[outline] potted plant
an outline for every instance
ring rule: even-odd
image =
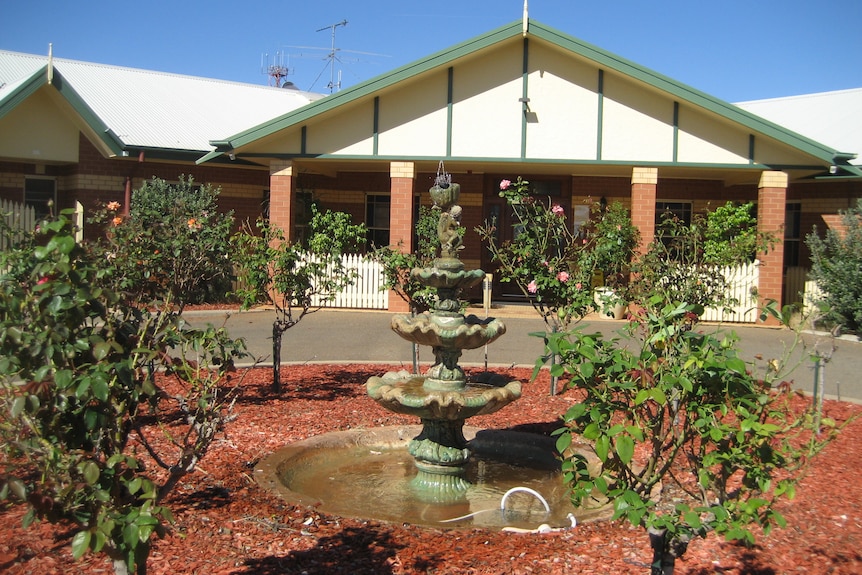
[[[595,295],[596,301],[603,313],[622,320],[628,300],[628,288],[631,264],[640,242],[639,229],[633,225],[629,212],[622,203],[616,201],[608,205],[601,201],[593,210],[593,222],[592,226],[594,269],[603,272],[603,286],[597,287]]]

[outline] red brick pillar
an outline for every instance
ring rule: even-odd
[[[784,259],[784,246],[783,242],[786,213],[786,195],[788,183],[788,177],[786,173],[778,171],[768,171],[761,174],[758,193],[757,221],[758,233],[773,233],[778,240],[768,252],[760,252],[756,255],[760,263],[758,291],[759,300],[758,305],[763,306],[768,300],[776,300],[781,306],[783,297]],[[776,320],[770,320],[766,323],[777,324]]]
[[[631,185],[632,204],[631,215],[633,225],[639,229],[641,238],[640,251],[644,254],[655,238],[655,220],[658,172],[657,168],[634,167],[632,172]]]
[[[413,242],[415,222],[413,205],[415,172],[415,168],[413,162],[391,162],[390,167],[391,182],[390,187],[391,198],[390,213],[390,246],[400,249],[404,253],[410,253],[414,250]],[[393,292],[389,293],[389,310],[399,312],[409,311],[409,305]]]
[[[269,210],[271,223],[283,231],[286,239],[291,242],[294,238],[294,229],[293,220],[295,197],[294,188],[295,182],[293,165],[291,161],[274,161],[270,167],[270,203]]]

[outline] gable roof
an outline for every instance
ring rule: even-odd
[[[554,48],[593,63],[601,69],[614,72],[675,100],[715,116],[728,123],[789,148],[807,157],[816,159],[815,164],[821,166],[837,165],[851,175],[862,175],[862,172],[847,164],[847,159],[853,154],[845,154],[731,104],[716,98],[623,58],[529,19],[525,32],[522,20],[512,23],[416,61],[290,112],[256,125],[224,139],[210,141],[216,150],[198,159],[199,163],[267,139],[284,130],[295,129],[329,112],[365,101],[408,80],[442,69],[456,61],[520,37],[538,40]]]
[[[219,134],[229,134],[248,126],[302,106],[324,96],[308,92],[188,76],[4,51],[0,50],[0,118],[9,113],[35,92],[50,84],[72,108],[101,149],[111,155],[147,150],[168,155],[187,154],[193,159],[210,150],[209,140]]]

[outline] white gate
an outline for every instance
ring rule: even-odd
[[[6,225],[11,231],[10,237],[5,234],[0,234],[0,249],[6,249],[12,243],[22,239],[24,234],[35,230],[36,220],[35,209],[31,206],[27,206],[23,204],[6,200],[0,200],[0,215],[4,220]]]
[[[720,269],[728,284],[728,296],[736,301],[736,305],[727,307],[727,311],[723,308],[706,308],[701,319],[708,321],[746,323],[755,323],[759,316],[758,303],[756,293],[759,280],[759,261],[734,267],[724,267]]]
[[[388,290],[382,289],[385,281],[381,264],[364,255],[358,254],[343,254],[342,259],[342,266],[347,269],[349,274],[355,272],[355,278],[352,285],[348,286],[335,295],[335,300],[328,301],[322,297],[316,297],[312,299],[312,305],[336,308],[388,309]],[[331,269],[329,273],[335,273]]]

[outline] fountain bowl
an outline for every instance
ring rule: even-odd
[[[415,493],[411,483],[417,472],[407,449],[408,444],[422,429],[417,424],[331,432],[287,445],[260,461],[254,471],[255,480],[264,488],[292,503],[342,517],[451,529],[518,527],[532,529],[543,523],[553,526],[569,526],[568,514],[573,513],[579,523],[611,518],[612,510],[606,503],[588,508],[573,508],[563,481],[553,438],[539,434],[510,430],[484,430],[465,425],[463,432],[472,456],[466,475],[472,484],[462,499],[444,504],[427,502]],[[552,509],[548,515],[538,500],[528,496],[512,497],[503,512],[500,508],[503,495],[516,486],[525,486],[540,493]],[[588,446],[573,446],[598,470],[598,459]]]
[[[389,372],[380,377],[370,377],[366,384],[368,395],[383,407],[393,412],[416,416],[422,419],[434,419],[452,421],[464,420],[474,416],[493,413],[521,396],[521,383],[517,381],[509,381],[505,378],[489,374],[466,383],[464,388],[456,390],[430,389],[425,384],[428,378],[402,370],[397,372]]]

